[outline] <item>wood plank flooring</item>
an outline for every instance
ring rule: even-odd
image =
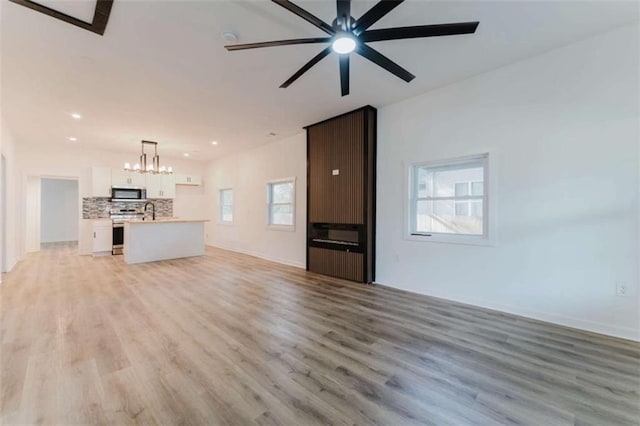
[[[326,277],[223,250],[209,249],[204,257],[127,266],[121,257],[77,257],[74,246],[61,244],[31,255],[4,277],[0,290],[1,424],[253,424],[264,425],[367,424],[394,425],[433,424],[636,425],[640,423],[640,344],[560,327],[378,286],[366,286]]]

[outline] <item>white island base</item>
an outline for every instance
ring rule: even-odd
[[[204,223],[208,220],[162,219],[154,221],[126,221],[124,227],[124,259],[127,264],[132,264],[204,255]]]

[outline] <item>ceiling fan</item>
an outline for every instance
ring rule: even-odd
[[[415,26],[367,30],[375,23],[405,0],[381,0],[358,19],[354,19],[351,15],[351,0],[337,0],[337,17],[330,25],[288,0],[271,0],[325,32],[328,36],[231,45],[224,46],[229,51],[289,45],[320,43],[331,43],[314,57],[280,86],[282,88],[288,87],[308,70],[333,51],[339,54],[340,79],[342,96],[349,95],[349,54],[353,52],[360,55],[376,64],[405,81],[410,82],[415,76],[388,58],[366,44],[372,42],[402,39],[453,35],[474,33],[480,22],[469,22]]]

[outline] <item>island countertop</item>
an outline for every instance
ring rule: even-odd
[[[196,219],[176,218],[170,217],[172,218],[158,218],[155,220],[146,220],[136,219],[122,221],[125,223],[134,224],[149,224],[172,223],[189,223],[208,222],[211,220],[207,219]]]

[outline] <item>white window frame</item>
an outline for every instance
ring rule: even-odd
[[[218,189],[218,218],[217,223],[223,225],[233,225],[235,216],[235,192],[233,188],[229,187],[225,188]],[[232,202],[231,206],[232,214],[232,221],[227,221],[223,220],[223,195],[224,191],[231,191],[232,195]]]
[[[473,155],[441,160],[416,162],[408,164],[405,171],[406,202],[404,234],[405,240],[436,243],[445,243],[488,246],[494,246],[497,242],[495,205],[495,173],[490,164],[490,159],[495,160],[493,153],[485,153],[477,155]],[[416,197],[417,174],[415,170],[419,167],[426,167],[431,168],[460,165],[473,162],[482,162],[484,169],[483,208],[483,235],[456,234],[444,233],[430,233],[420,234],[414,232],[416,216],[415,211],[418,199]]]
[[[287,178],[284,178],[272,180],[266,182],[266,217],[267,229],[282,231],[295,231],[296,215],[296,177],[291,177]],[[271,211],[272,201],[271,203],[272,193],[272,188],[274,184],[289,183],[290,181],[293,185],[293,198],[292,204],[293,224],[289,225],[272,224]]]

